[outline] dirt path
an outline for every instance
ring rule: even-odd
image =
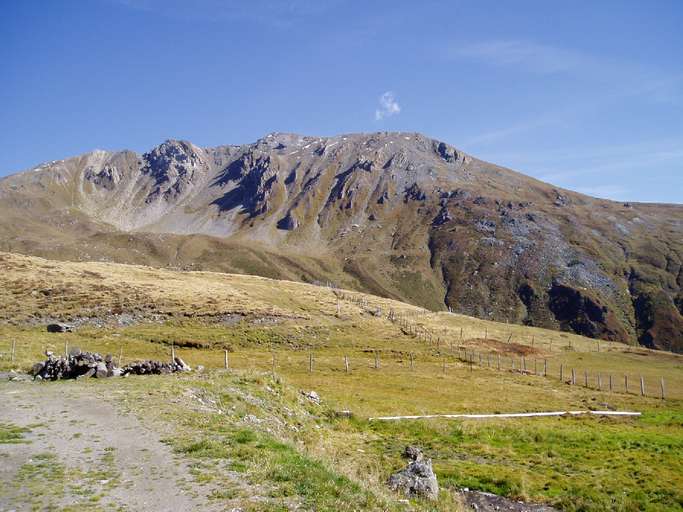
[[[25,443],[0,443],[0,511],[48,509],[68,507],[106,510],[161,511],[222,510],[214,504],[207,501],[206,494],[211,490],[193,485],[188,465],[172,453],[171,449],[160,441],[159,434],[144,426],[135,416],[117,411],[108,396],[94,396],[79,382],[56,383],[0,382],[0,430],[12,425],[31,429],[24,435]]]

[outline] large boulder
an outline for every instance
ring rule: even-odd
[[[436,476],[433,471],[431,459],[426,459],[419,448],[408,446],[403,455],[411,461],[407,467],[393,474],[389,479],[388,484],[391,489],[401,493],[408,497],[420,497],[435,500],[438,498],[439,490],[438,482]]]
[[[52,333],[57,333],[70,332],[73,330],[73,326],[69,324],[63,323],[53,323],[47,325],[47,332]]]

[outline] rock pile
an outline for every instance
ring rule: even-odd
[[[121,376],[121,369],[117,368],[110,354],[103,358],[99,353],[82,352],[78,349],[73,349],[67,357],[55,357],[52,352],[46,352],[47,358],[44,362],[36,363],[31,371],[34,377],[39,379],[50,380],[85,378],[91,377],[102,378],[116,376]]]
[[[165,363],[158,361],[152,361],[134,362],[122,368],[117,367],[111,354],[103,357],[99,353],[82,352],[78,349],[73,349],[67,357],[61,356],[57,357],[51,352],[46,353],[47,359],[34,365],[31,373],[36,379],[47,380],[94,378],[103,378],[125,376],[132,374],[136,375],[151,374],[166,374],[192,370],[181,358],[177,357],[170,363]]]
[[[423,497],[432,500],[438,499],[439,489],[437,480],[432,468],[432,464],[431,459],[426,459],[419,448],[412,446],[407,446],[404,452],[403,456],[411,461],[407,467],[393,474],[389,479],[388,484],[391,489],[402,493],[408,497]]]
[[[166,374],[180,372],[191,371],[191,368],[183,360],[178,357],[175,357],[173,362],[169,363],[165,363],[158,361],[154,361],[150,360],[146,361],[132,363],[123,368],[122,371],[124,376],[131,374],[137,375],[154,374]]]

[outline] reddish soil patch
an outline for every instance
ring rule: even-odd
[[[497,340],[478,338],[465,340],[469,346],[474,345],[480,348],[487,348],[491,351],[497,353],[512,355],[525,356],[539,354],[541,351],[534,347],[526,345],[511,342],[511,343],[502,342]]]

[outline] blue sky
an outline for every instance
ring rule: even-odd
[[[184,138],[203,146],[250,142],[274,130],[316,135],[385,130],[418,131],[450,143],[471,154],[570,189],[617,200],[683,203],[683,1],[580,1],[565,2],[435,1],[254,0],[247,2],[208,0],[105,0],[71,1],[0,0],[0,176],[46,161],[76,155],[96,148],[146,150],[168,138]]]

